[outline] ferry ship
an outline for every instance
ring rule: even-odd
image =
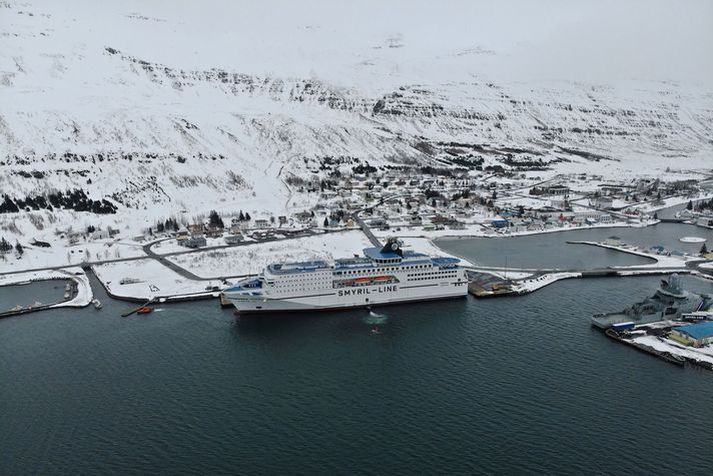
[[[337,259],[332,263],[317,261],[268,265],[257,277],[244,279],[223,291],[224,298],[233,304],[239,313],[254,313],[342,309],[398,303],[462,297],[467,295],[468,284],[464,269],[458,266],[460,259],[449,257],[431,257],[425,254],[401,249],[401,242],[391,237],[383,248],[365,248],[361,257]]]

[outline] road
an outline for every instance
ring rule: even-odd
[[[147,258],[155,259],[165,266],[182,276],[188,279],[198,281],[212,281],[218,279],[223,280],[225,279],[245,277],[247,275],[235,275],[207,278],[200,277],[167,259],[167,257],[175,256],[193,253],[252,245],[262,243],[293,239],[310,236],[316,236],[316,233],[305,233],[284,238],[268,237],[259,241],[253,241],[243,242],[236,244],[226,244],[171,252],[163,254],[158,254],[152,250],[153,246],[162,241],[170,240],[174,238],[168,238],[151,242],[141,246]],[[346,230],[325,230],[324,234],[344,231]]]
[[[170,240],[174,238],[167,238],[150,242],[142,246],[145,255],[129,257],[90,261],[72,264],[65,264],[53,266],[47,266],[0,272],[0,275],[11,275],[37,271],[54,270],[59,270],[74,267],[82,267],[100,265],[122,262],[128,262],[147,259],[155,259],[188,279],[203,281],[240,277],[245,275],[208,278],[201,278],[176,265],[165,258],[167,257],[192,253],[198,253],[212,250],[243,246],[282,240],[286,240],[309,236],[313,236],[318,235],[315,233],[301,235],[284,238],[271,237],[258,241],[252,241],[233,244],[218,245],[194,249],[189,249],[162,254],[155,253],[151,248],[160,241]],[[336,233],[350,231],[350,229],[338,229],[334,230],[324,230],[324,233]]]
[[[196,281],[211,281],[245,277],[247,275],[236,275],[208,278],[202,278],[170,261],[168,257],[193,253],[197,253],[234,247],[245,246],[253,244],[293,239],[305,236],[313,236],[317,234],[312,233],[288,238],[271,237],[257,242],[252,241],[235,244],[218,245],[194,249],[190,249],[161,254],[154,252],[152,247],[158,243],[172,238],[154,241],[141,246],[145,255],[131,257],[100,260],[71,265],[62,265],[9,271],[0,273],[0,275],[10,275],[36,271],[59,270],[74,266],[91,266],[122,262],[128,262],[146,259],[154,259],[185,278]],[[602,276],[611,275],[621,271],[637,273],[650,272],[655,272],[663,274],[690,270],[690,272],[697,272],[709,279],[713,279],[713,269],[701,268],[702,261],[684,262],[679,267],[668,267],[654,268],[645,266],[622,268],[564,269],[524,269],[483,266],[465,268],[472,271],[497,272],[530,273],[536,276],[551,273],[569,272],[574,273],[582,273],[586,276]],[[375,247],[382,247],[382,245],[366,223],[355,212],[352,216]],[[338,230],[325,230],[325,233],[338,233],[350,230],[340,229]]]
[[[383,247],[383,246],[378,239],[373,233],[369,227],[364,221],[363,219],[358,216],[358,213],[354,213],[352,216],[357,223],[360,227],[363,232],[374,246],[379,248]]]

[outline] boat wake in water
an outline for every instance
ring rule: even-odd
[[[364,323],[371,325],[378,325],[386,323],[388,319],[386,315],[377,313],[370,310],[369,315],[364,318]]]

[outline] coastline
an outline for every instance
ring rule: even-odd
[[[24,284],[30,284],[38,282],[58,280],[65,281],[70,281],[74,283],[74,295],[69,299],[53,303],[43,304],[36,306],[29,306],[14,310],[10,309],[0,312],[0,317],[7,317],[50,309],[67,308],[80,308],[88,306],[93,301],[93,292],[87,274],[80,268],[74,267],[64,269],[47,271],[20,273],[9,275],[0,275],[0,287],[10,286]]]

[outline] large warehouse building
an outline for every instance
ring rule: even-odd
[[[696,347],[700,347],[708,344],[713,343],[713,321],[708,321],[702,323],[685,326],[676,327],[672,329],[670,337],[673,339],[686,345],[690,345]]]

